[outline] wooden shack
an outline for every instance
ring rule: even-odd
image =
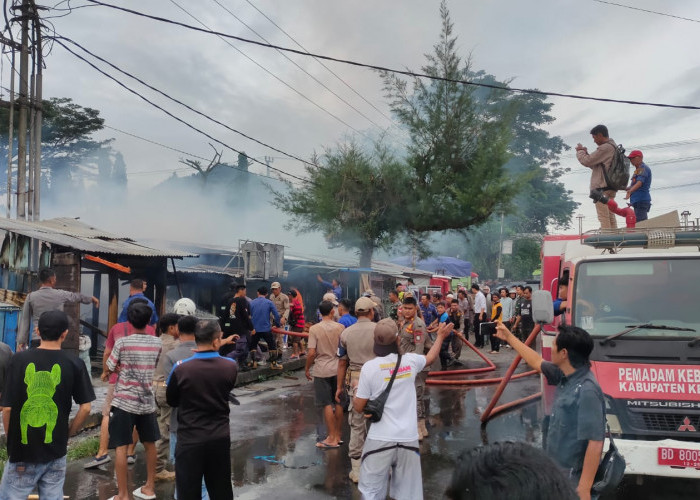
[[[71,218],[56,218],[42,221],[26,221],[10,219],[0,219],[0,233],[2,240],[0,255],[0,300],[21,306],[27,293],[38,288],[37,271],[43,267],[50,267],[56,271],[58,288],[95,296],[100,299],[100,307],[86,314],[87,305],[81,320],[80,313],[80,304],[67,304],[64,309],[71,319],[71,326],[63,348],[77,352],[80,324],[89,329],[94,350],[98,343],[98,334],[104,335],[117,321],[122,302],[128,294],[120,284],[135,278],[141,278],[147,282],[145,293],[154,303],[160,315],[165,307],[167,269],[169,261],[174,267],[174,260],[195,255],[191,253],[153,248],[128,237],[112,234]]]

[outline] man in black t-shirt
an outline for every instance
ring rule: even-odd
[[[3,421],[6,432],[9,461],[6,465],[0,486],[0,498],[6,499],[26,498],[38,484],[40,498],[62,498],[65,478],[67,443],[69,435],[76,434],[89,414],[95,396],[90,379],[83,361],[61,350],[61,346],[68,332],[68,318],[63,311],[46,311],[39,317],[38,326],[41,342],[38,348],[18,353],[11,358],[7,373],[6,385],[0,404],[3,408]],[[73,400],[80,405],[78,412],[69,427],[69,417]]]
[[[517,331],[517,327],[520,326],[522,334],[522,340],[525,340],[531,333],[535,327],[535,323],[532,314],[532,288],[526,285],[523,289],[523,293],[518,306],[519,310],[519,313],[513,326],[513,331]]]

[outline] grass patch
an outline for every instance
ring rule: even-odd
[[[75,460],[93,456],[96,454],[99,448],[99,436],[94,436],[77,442],[73,445],[69,445],[67,453],[67,460]]]

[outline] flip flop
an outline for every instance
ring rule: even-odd
[[[339,448],[339,445],[330,445],[322,441],[317,443],[316,442],[316,447],[322,449],[332,449]]]
[[[145,500],[153,500],[157,499],[155,494],[151,495],[148,495],[142,492],[142,487],[138,488],[132,492],[134,497],[137,498]]]

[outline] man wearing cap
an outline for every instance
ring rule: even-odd
[[[342,394],[346,388],[351,399],[355,396],[361,368],[368,361],[374,358],[374,332],[377,324],[371,321],[374,313],[374,302],[367,297],[360,297],[355,304],[355,313],[358,319],[356,323],[347,328],[341,333],[338,348],[338,370],[336,394],[336,401],[340,403]],[[367,422],[362,413],[356,411],[351,407],[349,414],[350,435],[349,446],[349,455],[352,465],[352,469],[349,476],[353,482],[358,483],[360,472],[360,462],[363,447],[367,433]]]
[[[278,281],[271,284],[271,293],[269,297],[274,304],[280,317],[280,326],[284,327],[288,321],[290,308],[289,297],[285,294],[281,292],[281,285]],[[277,348],[280,349],[284,348],[283,335],[282,334],[276,334],[277,342]]]
[[[593,141],[598,147],[593,153],[589,154],[587,148],[578,143],[575,149],[577,158],[582,165],[591,169],[590,188],[591,191],[601,189],[609,199],[614,199],[617,191],[608,189],[604,172],[611,168],[616,148],[616,143],[609,136],[607,127],[603,125],[597,125],[590,131]],[[609,211],[607,204],[595,202],[598,219],[601,225],[601,229],[613,229],[617,228],[615,214]]]
[[[416,353],[422,355],[432,347],[432,341],[428,335],[426,322],[417,316],[417,304],[415,298],[411,297],[405,297],[403,303],[402,311],[403,315],[403,321],[400,325],[399,339],[399,343],[402,353]],[[430,364],[426,364],[414,378],[415,383],[416,413],[419,438],[421,440],[429,435],[426,424],[425,405],[423,399],[427,377],[430,370]],[[427,299],[427,294],[423,294],[423,299]]]
[[[314,325],[309,329],[308,346],[308,355],[306,360],[305,373],[308,380],[313,380],[316,406],[323,409],[324,418],[328,431],[327,438],[315,444],[321,449],[338,448],[341,436],[343,409],[335,400],[335,395],[337,388],[338,362],[337,351],[341,333],[344,329],[343,325],[333,320],[333,303],[324,300],[319,306],[319,310],[323,318],[321,322]],[[310,372],[313,364],[313,378]]]
[[[648,219],[648,212],[651,206],[650,188],[652,179],[652,173],[649,167],[643,161],[643,155],[641,151],[637,150],[633,150],[628,157],[635,168],[635,170],[632,176],[630,185],[626,190],[625,199],[629,199],[634,210],[637,222],[640,222]]]
[[[37,485],[41,499],[63,499],[63,487],[65,479],[67,445],[68,437],[77,434],[89,413],[95,396],[90,377],[82,360],[63,351],[61,345],[68,333],[68,318],[64,312],[55,310],[42,313],[36,325],[41,341],[38,348],[18,353],[11,358],[7,373],[6,386],[2,396],[3,422],[6,435],[9,460],[5,465],[0,491],[0,499],[25,499]],[[69,425],[72,401],[80,405],[77,414]]]
[[[427,355],[404,353],[401,358],[400,366],[397,367],[400,337],[396,323],[390,319],[384,319],[377,324],[373,337],[373,351],[377,357],[367,362],[362,368],[353,408],[355,412],[362,414],[369,400],[377,398],[387,387],[392,375],[396,371],[395,379],[384,406],[381,419],[371,425],[362,452],[359,489],[364,499],[384,499],[388,494],[392,499],[423,499],[423,489],[418,442],[418,430],[414,419],[416,403],[414,385],[414,380],[424,367],[430,365],[437,359],[442,342],[454,326],[450,323],[442,323],[437,332],[437,338]]]

